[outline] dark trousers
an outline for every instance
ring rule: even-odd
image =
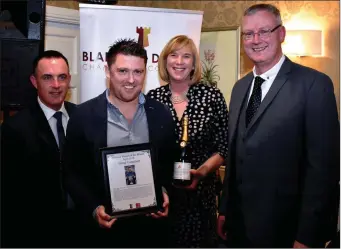
[[[42,215],[38,209],[36,215],[31,214],[23,215],[21,222],[11,222],[11,217],[1,217],[2,221],[1,228],[1,247],[11,248],[15,247],[22,248],[34,247],[37,248],[66,247],[82,247],[83,243],[79,233],[82,228],[78,215],[73,211],[64,211],[60,213],[53,212],[49,213],[45,213]]]
[[[340,231],[338,231],[333,237],[329,244],[328,243],[327,248],[340,248]]]
[[[154,219],[150,217],[138,216],[137,217],[119,218],[113,225],[111,229],[100,228],[98,225],[93,226],[86,231],[87,237],[87,247],[102,248],[155,248],[159,247],[163,248],[168,247],[168,220],[164,218],[160,219]]]

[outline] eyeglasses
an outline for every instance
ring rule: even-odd
[[[280,23],[279,25],[278,25],[272,29],[270,30],[261,30],[258,32],[242,32],[242,36],[244,40],[252,40],[257,33],[259,36],[259,38],[264,39],[269,37],[271,33],[278,29],[278,28],[282,26]]]

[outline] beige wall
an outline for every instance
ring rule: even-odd
[[[284,24],[294,25],[298,22],[308,24],[313,24],[323,30],[324,38],[324,57],[320,58],[314,58],[304,57],[291,59],[304,65],[314,68],[327,74],[333,80],[338,107],[340,106],[340,25],[339,21],[340,11],[339,1],[262,1],[275,4],[281,11]],[[200,10],[204,11],[203,28],[213,28],[235,26],[239,26],[243,12],[247,7],[255,3],[260,3],[260,1],[166,1],[155,0],[151,1],[134,0],[119,1],[119,5],[151,7]],[[78,9],[78,3],[74,1],[47,0],[47,5],[69,8]],[[252,68],[252,64],[245,56],[241,48],[241,75],[245,74]]]

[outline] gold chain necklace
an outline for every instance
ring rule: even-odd
[[[171,91],[171,87],[169,86],[171,93],[171,97],[170,98],[172,103],[174,104],[178,104],[182,103],[186,101],[188,101],[187,95],[188,91],[188,90],[185,91],[178,95],[174,95],[172,91]]]

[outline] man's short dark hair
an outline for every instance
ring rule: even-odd
[[[111,46],[110,46],[108,51],[106,54],[106,58],[109,68],[114,62],[115,64],[116,57],[118,54],[129,55],[139,57],[144,59],[145,64],[147,64],[148,56],[147,58],[147,53],[143,46],[141,45],[133,39],[119,39]]]
[[[45,58],[62,58],[66,63],[69,68],[69,64],[67,58],[61,53],[57,51],[53,50],[46,50],[34,59],[33,64],[33,74],[35,74],[37,66],[38,66],[39,61]]]

